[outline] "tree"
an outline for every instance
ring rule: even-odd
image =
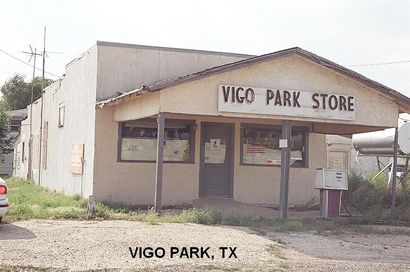
[[[30,104],[31,100],[31,95],[32,87],[34,87],[33,94],[33,101],[37,100],[41,95],[42,83],[44,88],[50,85],[53,81],[49,79],[44,79],[44,80],[40,77],[35,77],[33,81],[29,82],[26,82],[24,76],[19,74],[15,74],[14,76],[7,80],[4,84],[0,89],[3,96],[4,101],[10,110],[13,110],[25,108]]]
[[[3,100],[0,100],[0,154],[4,154],[10,152],[12,141],[11,143],[12,140],[9,135],[10,127],[10,115],[8,110],[8,106],[6,104]]]

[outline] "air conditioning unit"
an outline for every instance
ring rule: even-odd
[[[315,189],[332,190],[340,190],[344,191],[348,190],[347,174],[347,170],[327,169],[323,168],[319,168],[316,172],[316,176]]]

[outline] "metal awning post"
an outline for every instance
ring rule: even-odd
[[[160,213],[161,209],[162,187],[163,164],[163,160],[164,138],[164,133],[165,121],[164,114],[165,113],[161,112],[158,115],[157,122],[158,126],[157,137],[157,147],[156,168],[156,172],[155,195],[155,204],[154,208],[157,213]]]
[[[279,145],[281,149],[281,177],[280,192],[279,215],[280,219],[287,219],[288,202],[289,180],[290,167],[291,143],[291,132],[292,128],[291,121],[285,120],[282,124],[282,137],[281,141]]]
[[[395,130],[394,141],[394,152],[393,156],[392,175],[392,185],[391,190],[392,188],[392,193],[391,204],[390,215],[392,218],[395,217],[396,213],[396,190],[397,170],[398,150],[398,129],[396,126]]]

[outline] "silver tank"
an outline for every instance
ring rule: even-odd
[[[392,156],[394,149],[394,135],[395,129],[385,129],[387,130],[366,133],[354,134],[352,138],[352,142],[354,147],[359,153],[361,155],[367,155]],[[398,138],[399,154],[404,155],[410,155],[410,122],[399,124],[398,134]]]

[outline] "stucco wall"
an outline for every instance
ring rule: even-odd
[[[103,109],[97,110],[96,117],[96,149],[95,166],[94,193],[97,200],[104,200],[131,205],[142,205],[153,204],[154,200],[155,184],[155,163],[145,163],[117,162],[118,130],[118,123],[113,121],[113,108],[109,107]],[[163,171],[163,192],[162,196],[164,204],[180,204],[198,198],[199,186],[198,178],[199,174],[197,164],[177,164],[165,163]],[[195,152],[195,161],[198,162],[199,157],[199,153]],[[199,129],[196,133],[196,138],[199,139]],[[196,149],[199,149],[199,142],[196,142]]]
[[[110,97],[115,96],[117,92],[125,92],[163,80],[202,70],[208,68],[240,60],[249,57],[245,55],[195,50],[178,49],[98,42],[98,60],[97,101]],[[112,120],[129,120],[155,115],[159,110],[160,94],[152,94],[149,98],[142,97],[139,99],[126,102],[114,113],[113,108],[97,110],[95,125],[95,164],[94,191],[97,198],[111,201],[137,205],[142,204],[153,203],[154,193],[155,163],[117,163],[117,150],[118,124]],[[188,164],[183,165],[165,164],[164,168],[163,197],[164,203],[180,203],[198,197],[198,168]],[[137,109],[138,113],[131,118],[127,119],[128,113]]]
[[[160,93],[156,92],[149,96],[143,96],[139,99],[136,99],[124,102],[120,107],[118,107],[114,113],[113,119],[116,121],[119,120],[125,121],[126,120],[130,120],[143,118],[155,115],[159,112],[160,104]],[[129,111],[133,112],[135,108],[139,110],[137,116],[133,116],[133,118],[129,119]]]
[[[175,204],[188,201],[197,196],[199,169],[199,145],[200,121],[207,121],[235,123],[235,153],[234,190],[233,195],[236,200],[251,203],[277,204],[279,200],[280,167],[240,166],[239,137],[241,123],[279,123],[283,119],[291,119],[295,124],[300,123],[311,128],[314,122],[326,123],[330,127],[336,124],[359,125],[370,127],[391,127],[396,126],[398,111],[397,105],[390,99],[383,96],[352,79],[295,55],[245,67],[162,90],[154,94],[148,94],[99,111],[108,113],[104,119],[112,118],[109,130],[106,126],[104,131],[116,131],[109,137],[101,138],[101,142],[96,142],[98,151],[101,146],[109,146],[110,154],[114,153],[117,143],[117,124],[113,121],[130,120],[143,117],[146,108],[150,108],[149,114],[154,114],[159,111],[182,118],[192,118],[197,120],[195,164],[191,165],[173,164],[164,164],[164,204]],[[322,92],[355,96],[356,119],[352,121],[333,120],[296,117],[286,117],[275,115],[245,114],[224,112],[218,112],[217,101],[217,87],[222,84],[258,87],[267,87],[315,92]],[[110,183],[104,176],[112,174],[111,179],[116,180],[118,175],[122,179],[114,184],[121,184],[121,191],[126,190],[138,180],[138,186],[133,189],[133,199],[126,198],[127,204],[152,204],[154,195],[155,164],[139,163],[118,163],[113,159],[107,162],[97,155],[99,162],[97,166],[99,175],[95,182]],[[290,175],[290,186],[289,201],[290,205],[307,203],[314,197],[318,202],[318,192],[313,189],[316,168],[326,167],[326,143],[324,135],[311,133],[309,139],[309,168],[292,168]],[[116,196],[112,197],[105,186],[98,186],[101,198],[117,201],[124,200]],[[180,194],[183,189],[188,194]],[[145,203],[134,203],[141,200]],[[102,170],[110,168],[110,172]],[[179,173],[175,178],[173,173]]]
[[[196,120],[197,128],[195,132],[195,164],[164,163],[163,184],[163,205],[170,205],[181,204],[199,198],[199,170],[201,122],[222,122],[235,124],[234,176],[234,188],[233,196],[235,200],[249,203],[270,204],[279,204],[280,167],[248,166],[240,165],[240,123],[281,124],[278,121],[222,118],[201,116],[179,116],[175,115],[171,118]],[[113,120],[113,107],[97,110],[97,118],[95,172],[95,187],[94,192],[98,200],[107,200],[113,202],[118,202],[129,205],[150,205],[154,204],[155,180],[155,163],[117,162],[118,130],[118,123]],[[310,133],[308,145],[312,147],[309,153],[309,168],[291,168],[289,201],[290,205],[299,204],[304,204],[314,198],[318,201],[318,193],[313,188],[316,168],[324,167],[326,162],[326,152],[324,135]],[[303,125],[297,121],[295,125]]]
[[[280,180],[281,167],[276,167],[254,166],[240,165],[239,140],[240,127],[238,123],[236,126],[235,161],[234,199],[242,202],[262,204],[279,204]],[[324,140],[324,135],[321,134],[309,133],[309,143],[310,149],[308,154],[309,156],[308,160],[309,162],[308,168],[291,167],[290,171],[289,186],[289,196],[288,201],[289,205],[303,205],[314,199],[316,204],[319,200],[319,194],[317,190],[313,189],[315,180],[316,169],[326,167],[326,148]]]
[[[208,77],[166,89],[161,91],[161,111],[174,113],[201,114],[220,116],[265,118],[270,119],[284,119],[311,121],[333,124],[343,124],[388,127],[397,127],[398,109],[397,104],[354,80],[296,55],[293,55],[249,66],[239,69]],[[217,87],[224,84],[255,87],[266,87],[282,89],[350,95],[355,96],[356,119],[352,121],[295,117],[285,117],[277,115],[251,114],[218,112],[217,101]]]
[[[203,51],[143,46],[100,42],[98,42],[98,83],[97,100],[102,100],[109,97],[115,96],[116,92],[125,92],[133,90],[145,85],[149,85],[159,81],[176,77],[186,74],[196,72],[208,68],[248,58],[250,56],[229,53],[211,52]]]

